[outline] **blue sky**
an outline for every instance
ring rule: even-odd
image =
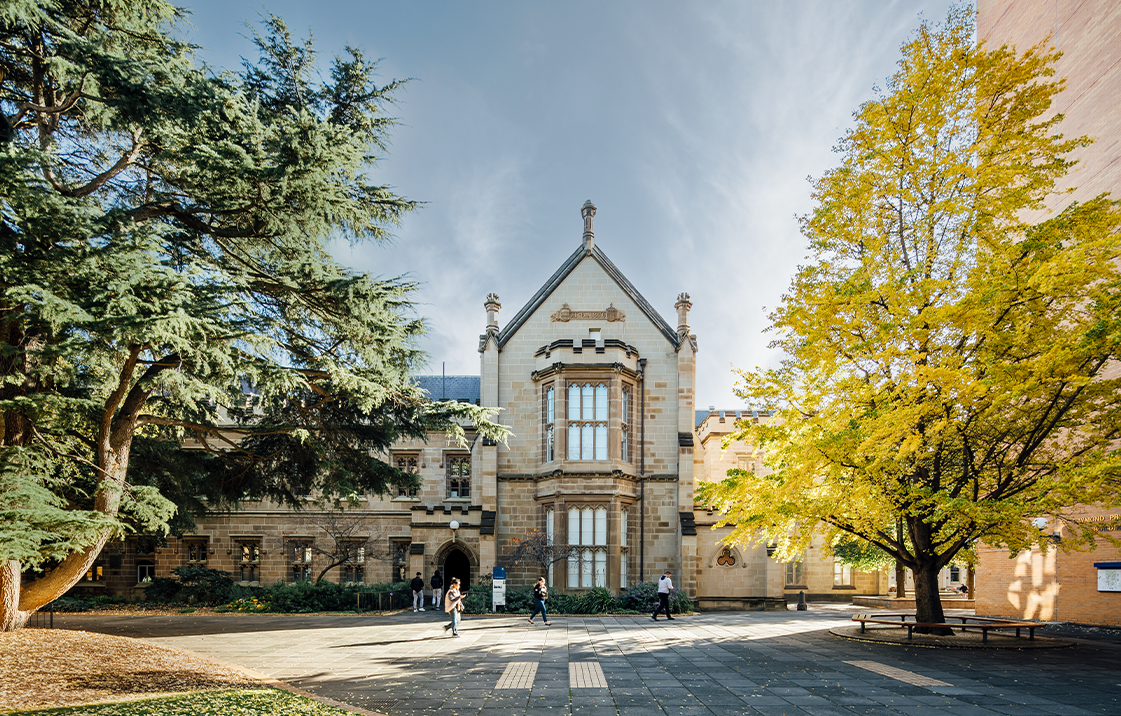
[[[244,24],[271,12],[281,15],[298,38],[311,33],[322,56],[330,57],[350,43],[380,61],[382,79],[411,78],[392,113],[399,119],[388,154],[370,175],[408,198],[428,202],[398,229],[392,246],[338,245],[338,259],[359,270],[385,276],[408,273],[423,284],[417,298],[431,330],[423,345],[431,356],[430,373],[478,374],[477,336],[485,330],[484,296],[498,292],[508,321],[579,244],[582,228],[579,210],[586,198],[597,204],[596,242],[673,326],[676,294],[688,291],[693,303],[690,325],[698,337],[697,405],[737,408],[732,368],[772,364],[765,307],[775,307],[806,250],[796,217],[811,210],[807,177],[818,176],[837,162],[831,149],[851,122],[851,114],[895,68],[900,45],[923,18],[941,21],[950,4],[942,1],[644,2],[262,2],[180,1],[191,13],[191,37],[211,66],[235,68],[253,52]]]

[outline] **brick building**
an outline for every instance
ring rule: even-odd
[[[553,587],[568,592],[600,585],[616,592],[638,581],[655,579],[667,568],[674,570],[675,583],[707,609],[776,609],[803,590],[816,599],[846,599],[855,594],[887,593],[886,576],[856,574],[811,548],[801,562],[786,565],[771,559],[765,546],[743,549],[716,544],[730,529],[710,530],[718,517],[693,507],[696,480],[722,480],[731,466],[763,469],[760,457],[743,444],[722,451],[720,439],[737,419],[762,419],[757,413],[696,409],[694,395],[696,336],[689,331],[690,296],[682,293],[675,304],[677,327],[670,326],[596,244],[593,231],[594,205],[582,206],[584,228],[580,246],[507,323],[499,327],[500,300],[493,293],[485,299],[486,323],[479,345],[479,376],[426,376],[419,380],[433,399],[458,400],[503,407],[501,418],[513,431],[508,445],[492,444],[468,430],[468,447],[448,443],[443,433],[395,445],[387,459],[420,477],[421,487],[384,496],[366,495],[351,513],[366,519],[350,538],[362,540],[363,549],[327,574],[332,581],[388,582],[440,572],[470,584],[489,572],[513,540],[536,530],[556,543],[575,546],[575,554],[546,570]],[[162,544],[138,539],[110,546],[80,587],[141,595],[147,577],[168,575],[174,566],[196,564],[229,571],[241,582],[261,584],[315,578],[328,562],[311,548],[332,542],[324,514],[311,506],[300,514],[270,503],[244,503],[237,512],[215,514],[199,521],[196,533]],[[507,571],[512,586],[529,585],[541,570],[520,565]]]
[[[1089,135],[1095,142],[1072,153],[1078,163],[1058,189],[1075,189],[1071,194],[1056,193],[1047,200],[1047,208],[1032,220],[1040,221],[1058,212],[1074,201],[1083,201],[1105,193],[1121,197],[1121,50],[1121,5],[1111,0],[1082,0],[1073,3],[1054,0],[978,0],[978,36],[992,45],[1006,44],[1024,49],[1046,40],[1064,53],[1056,66],[1056,76],[1067,79],[1065,89],[1056,99],[1052,110],[1065,115],[1059,129],[1067,137]],[[976,613],[1121,626],[1121,551],[1106,544],[1091,552],[1065,553],[1058,549],[1034,550],[1011,557],[1006,550],[980,548],[977,574]],[[1092,523],[1116,537],[1121,526],[1121,514],[1087,506],[1072,510],[1068,518]],[[1064,536],[1064,525],[1049,523],[1043,527],[1058,543]]]

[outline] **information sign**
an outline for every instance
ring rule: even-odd
[[[506,582],[505,578],[500,580],[493,580],[492,587],[492,602],[494,607],[505,606],[506,586]]]

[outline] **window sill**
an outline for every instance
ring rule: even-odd
[[[783,589],[792,590],[807,590],[809,589],[808,585],[785,585]]]
[[[835,585],[831,588],[834,590],[854,590],[857,588],[853,585]]]
[[[391,501],[396,502],[420,502],[421,498],[418,496],[398,496],[391,499]]]
[[[473,499],[470,497],[447,497],[443,502],[456,503],[470,503]]]

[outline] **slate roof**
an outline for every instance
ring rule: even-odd
[[[623,291],[661,332],[675,349],[679,349],[679,339],[675,331],[658,313],[602,251],[597,245],[589,249],[581,245],[562,265],[501,331],[498,335],[498,347],[502,347],[543,303],[584,258],[590,256],[594,258]]]
[[[481,396],[480,383],[480,376],[474,375],[426,375],[424,376],[415,376],[415,381],[418,386],[427,392],[430,399],[437,401],[444,399],[479,404]]]

